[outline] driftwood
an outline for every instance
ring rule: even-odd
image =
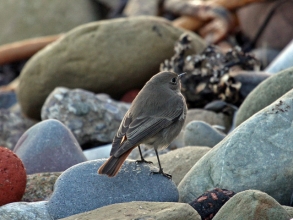
[[[61,35],[57,35],[42,37],[25,40],[13,43],[7,44],[0,46],[0,65],[1,65],[13,62],[30,58],[32,56],[47,45],[55,41],[60,38],[62,34]]]

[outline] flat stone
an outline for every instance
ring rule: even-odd
[[[42,201],[40,202],[33,202],[29,203],[25,202],[17,202],[8,204],[0,207],[0,219],[3,220],[52,220],[52,219],[47,210],[46,206],[47,202],[46,201]]]
[[[190,202],[205,192],[214,188],[230,189],[237,193],[249,189],[256,189],[264,192],[271,196],[283,205],[289,205],[292,192],[291,184],[293,180],[293,163],[292,159],[293,155],[293,131],[292,127],[293,117],[293,90],[290,91],[270,105],[257,113],[244,122],[218,144],[193,166],[180,183],[178,187],[180,196],[180,201],[185,202]]]
[[[104,175],[99,175],[97,172],[98,169],[106,160],[93,160],[87,162],[81,163],[70,168],[63,172],[61,176],[56,181],[53,194],[48,203],[48,209],[51,216],[56,219],[62,218],[88,211],[112,204],[136,201],[172,202],[177,202],[179,197],[176,185],[169,179],[159,174],[152,174],[151,171],[158,171],[158,168],[144,163],[138,164],[134,161],[125,160],[119,173],[114,177],[110,178]]]
[[[184,30],[172,26],[170,22],[162,18],[147,16],[137,16],[139,17],[124,18],[100,21],[82,25],[70,31],[63,37],[37,53],[26,64],[20,75],[20,79],[19,86],[17,90],[17,97],[25,115],[31,118],[40,119],[41,108],[47,97],[56,87],[79,88],[98,93],[104,93],[109,94],[112,98],[119,99],[129,90],[142,88],[145,83],[155,74],[158,73],[160,64],[166,59],[172,57],[174,45]],[[204,47],[204,43],[200,37],[193,33],[189,32],[192,40],[192,48],[191,52],[200,52]],[[31,86],[31,81],[40,82]]]
[[[134,202],[122,203],[110,205],[87,212],[79,214],[64,218],[61,220],[94,220],[117,219],[122,220],[145,219],[151,219],[162,220],[166,219],[171,220],[181,219],[188,220],[201,220],[201,218],[198,214],[192,207],[187,204],[182,203],[160,202],[146,202],[138,201]]]
[[[247,190],[237,194],[230,199],[225,204],[214,217],[213,220],[246,220],[257,219],[262,220],[260,219],[271,220],[286,220],[290,219],[290,216],[286,210],[274,199],[267,194],[263,192],[256,190]]]
[[[14,149],[15,154],[22,160],[26,169],[27,174],[30,174],[44,172],[58,172],[63,171],[72,166],[79,163],[87,160],[82,151],[82,150],[77,141],[69,129],[60,122],[54,119],[50,119],[41,122],[35,125],[25,132],[21,137],[17,143]]]

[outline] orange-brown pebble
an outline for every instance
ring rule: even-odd
[[[0,147],[0,206],[4,205],[8,203],[20,201],[24,193],[26,185],[26,172],[23,164],[21,160],[10,150],[6,148],[2,147]]]

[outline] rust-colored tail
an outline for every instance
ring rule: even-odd
[[[109,176],[107,177],[112,177],[116,176],[120,169],[123,163],[126,159],[132,150],[133,148],[123,154],[119,157],[112,156],[99,168],[98,173],[101,174],[105,174]]]

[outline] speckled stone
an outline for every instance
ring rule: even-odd
[[[41,114],[42,120],[51,119],[57,119],[66,125],[73,133],[81,145],[86,143],[97,142],[103,142],[108,143],[112,141],[126,112],[129,108],[129,104],[115,101],[105,94],[97,94],[81,89],[75,89],[71,90],[64,87],[58,87],[50,94],[43,105]]]
[[[48,212],[46,207],[47,201],[43,201],[39,202],[33,202],[29,203],[25,202],[17,202],[8,204],[0,207],[0,219],[3,220],[52,220],[52,219]]]
[[[61,172],[53,172],[49,173],[39,173],[35,174],[27,175],[27,182],[25,192],[22,198],[22,201],[27,202],[34,202],[39,201],[48,200],[49,198],[53,192],[54,185],[57,179],[61,174]]]
[[[175,183],[171,180],[159,174],[152,174],[151,171],[158,171],[157,167],[143,163],[139,164],[134,161],[126,160],[117,176],[110,178],[104,175],[99,175],[97,172],[98,168],[106,161],[101,159],[81,163],[70,168],[63,172],[56,182],[53,194],[48,203],[48,211],[53,218],[57,219],[88,211],[104,206],[112,204],[134,201],[145,201],[168,202],[178,202],[179,195]]]
[[[22,116],[20,110],[12,111],[8,109],[0,109],[0,145],[8,148],[11,150],[13,150],[17,142],[24,132],[37,122],[26,118]]]
[[[13,202],[20,201],[24,193],[26,184],[26,172],[22,162],[12,151],[6,148],[2,147],[0,147],[0,206],[9,203]]]
[[[79,163],[87,160],[82,151],[77,141],[69,129],[60,122],[54,119],[50,119],[41,122],[35,125],[25,132],[21,137],[17,143],[14,151],[20,158],[23,162],[28,174],[38,173],[43,172],[58,172],[63,171],[72,166]]]

